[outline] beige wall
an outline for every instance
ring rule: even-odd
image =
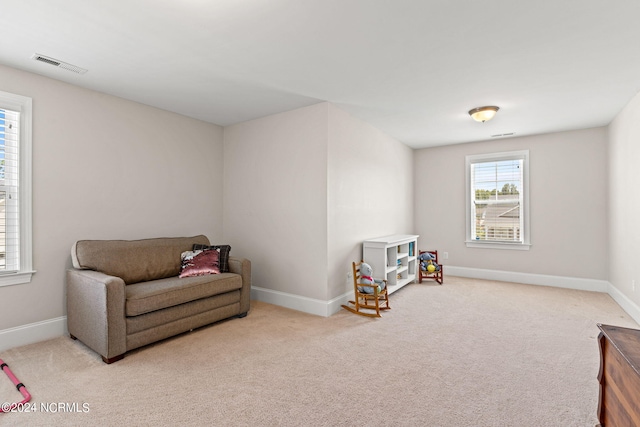
[[[0,330],[65,316],[64,272],[70,263],[70,249],[74,241],[80,239],[124,239],[205,234],[213,239],[222,237],[222,128],[217,126],[32,74],[0,66],[0,90],[33,98],[33,261],[36,272],[30,284],[0,287]]]
[[[321,300],[326,300],[327,284],[327,142],[327,124],[328,104],[323,103],[226,127],[224,131],[224,237],[232,246],[232,254],[241,254],[252,261],[252,280],[255,287]]]
[[[224,234],[226,239],[237,242],[239,250],[252,260],[254,286],[299,297],[325,302],[339,297],[350,291],[347,281],[351,261],[361,259],[361,244],[364,239],[392,233],[410,233],[413,221],[412,194],[413,161],[411,149],[329,103],[320,104],[227,127],[224,131],[225,161]]]
[[[351,267],[351,262],[360,260],[362,256],[362,240],[393,234],[413,234],[413,150],[370,125],[354,117],[337,107],[329,105],[329,123],[328,206],[329,272],[328,299],[336,298],[352,290],[352,283],[346,279]]]
[[[585,130],[440,147],[418,150],[415,154],[416,200],[416,232],[420,234],[419,245],[421,249],[433,248],[449,254],[449,259],[442,263],[458,267],[603,280],[608,277],[607,188],[608,178],[606,128],[596,128]],[[527,251],[467,248],[465,242],[465,155],[520,150],[530,151],[530,185],[531,249]]]
[[[640,304],[640,168],[638,164],[640,160],[640,95],[636,95],[614,120],[609,127],[609,165],[610,175],[609,192],[610,196],[609,215],[609,231],[610,240],[609,263],[609,282],[639,309]],[[631,284],[635,280],[635,291]]]

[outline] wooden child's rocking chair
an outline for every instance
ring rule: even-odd
[[[381,317],[380,311],[390,309],[388,297],[388,291],[385,279],[382,286],[377,283],[371,284],[363,284],[361,280],[362,279],[361,268],[363,261],[358,263],[352,262],[352,272],[355,296],[355,300],[349,301],[349,305],[342,305],[342,307],[351,312],[359,315],[371,317]]]

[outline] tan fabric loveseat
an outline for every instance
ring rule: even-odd
[[[251,267],[250,261],[243,258],[229,257],[229,272],[202,276],[179,278],[182,252],[192,250],[194,244],[210,245],[207,236],[200,235],[195,237],[163,238],[127,241],[123,240],[85,240],[76,242],[72,249],[73,268],[67,271],[67,315],[68,331],[73,339],[77,339],[101,355],[106,364],[122,359],[127,351],[233,316],[245,317],[250,307]]]

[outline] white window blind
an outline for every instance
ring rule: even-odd
[[[19,206],[19,147],[20,113],[15,111],[0,109],[0,272],[14,272],[20,270],[20,229]]]
[[[0,91],[0,286],[13,285],[30,282],[33,273],[32,258],[32,224],[31,183],[32,170],[31,145],[32,102],[31,98]]]
[[[487,155],[467,156],[467,245],[479,247],[508,247],[520,246],[528,248],[529,243],[528,220],[528,150],[519,152],[501,153]]]

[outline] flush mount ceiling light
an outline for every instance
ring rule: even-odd
[[[469,115],[475,120],[479,122],[485,122],[492,119],[496,114],[500,107],[494,106],[485,106],[483,107],[475,108],[469,111]]]

